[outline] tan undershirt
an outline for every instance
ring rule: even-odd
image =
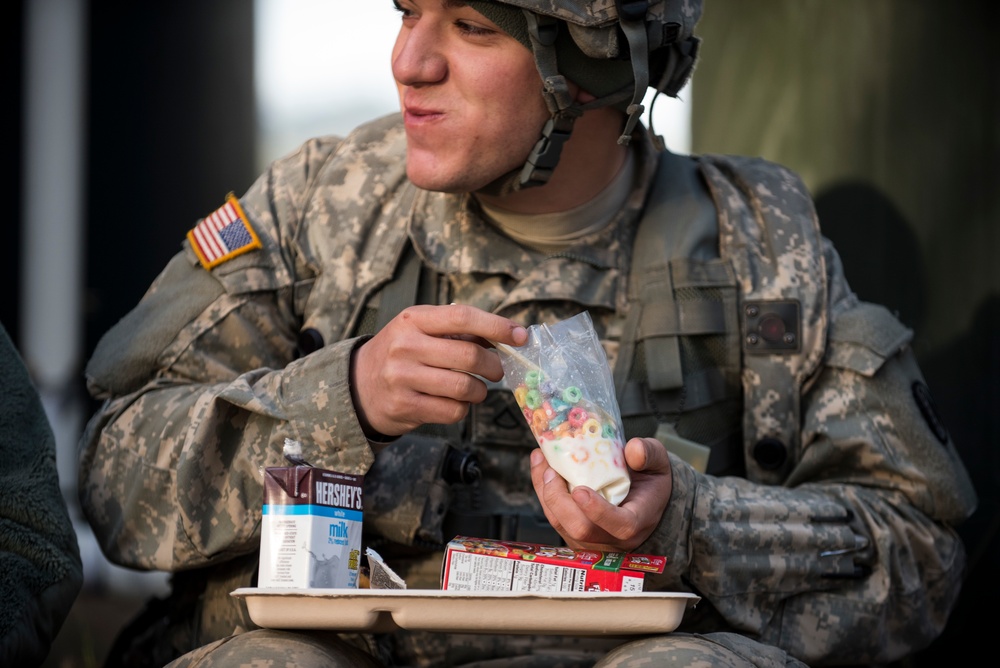
[[[632,189],[632,179],[635,166],[631,151],[613,181],[592,199],[568,211],[540,214],[522,214],[513,212],[481,202],[481,207],[486,219],[506,235],[524,246],[543,253],[554,253],[565,249],[578,240],[601,230],[611,222],[624,205]]]

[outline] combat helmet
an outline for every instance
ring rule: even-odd
[[[558,162],[563,146],[570,136],[575,119],[588,109],[615,104],[628,115],[619,143],[627,144],[644,109],[642,102],[648,87],[675,98],[688,80],[693,70],[700,43],[693,30],[702,13],[702,0],[467,0],[467,4],[531,49],[543,83],[543,96],[552,115],[523,167],[514,178],[505,178],[502,185],[493,191],[510,191],[547,183]],[[567,81],[572,81],[597,98],[583,105],[573,101]]]

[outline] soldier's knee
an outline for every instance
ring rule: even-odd
[[[229,637],[188,653],[171,663],[167,668],[242,668],[261,665],[290,665],[321,668],[380,668],[380,664],[370,655],[331,634],[296,633],[274,630],[261,629]]]
[[[778,648],[762,644],[736,634],[726,633],[700,635],[674,634],[636,640],[617,647],[602,660],[596,664],[594,668],[633,668],[657,666],[666,666],[672,668],[789,668],[806,666]]]

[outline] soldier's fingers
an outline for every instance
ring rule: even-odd
[[[477,343],[458,338],[429,338],[420,356],[421,361],[426,365],[471,373],[497,382],[503,375],[503,369],[499,357],[494,350],[486,349]]]
[[[409,318],[401,318],[393,321],[362,347],[366,354],[372,354],[377,361],[377,373],[387,379],[401,378],[401,381],[393,381],[392,386],[398,382],[413,382],[409,374],[420,374],[424,368],[449,369],[467,372],[495,381],[502,377],[503,371],[499,358],[495,351],[485,348],[480,344],[457,335],[434,336],[421,329],[419,323],[410,322]]]
[[[522,345],[527,339],[527,332],[525,328],[511,320],[468,305],[454,304],[446,306],[416,306],[405,309],[397,318],[411,322],[429,335],[441,337],[448,336],[473,336],[488,341],[494,341],[516,346]]]
[[[631,488],[628,496],[622,506],[634,510],[639,519],[640,524],[658,523],[659,519],[669,502],[672,492],[672,469],[667,451],[656,439],[634,438],[626,444],[625,455],[626,461],[631,471]]]
[[[565,482],[548,464],[541,450],[536,448],[530,454],[532,483],[546,517],[556,531],[565,537],[562,528],[562,514],[559,509],[572,508],[573,502],[570,496]]]
[[[606,529],[615,525],[616,520],[613,516],[615,508],[594,491],[584,487],[576,487],[571,494],[564,479],[548,466],[541,451],[536,449],[531,456],[532,481],[546,516],[552,526],[566,541],[572,547],[579,549],[612,550],[620,549],[621,540]],[[588,513],[600,519],[607,526],[600,526],[592,521]],[[610,508],[612,515],[606,514]]]
[[[486,384],[478,378],[465,372],[451,369],[424,368],[408,382],[409,387],[415,392],[465,403],[479,403],[486,399],[487,393]]]
[[[669,457],[666,450],[659,441],[649,438],[633,438],[625,445],[625,460],[630,470],[651,473],[670,471]]]
[[[538,447],[531,450],[529,457],[530,465],[530,472],[533,485],[537,491],[542,488],[542,476],[545,470],[548,466],[545,458],[542,452]]]
[[[602,527],[594,523],[588,515],[588,511],[581,507],[581,498],[587,507],[600,502],[608,503],[588,488],[578,487],[570,493],[565,481],[550,468],[543,476],[542,497],[550,515],[556,519],[557,529],[569,544],[579,547],[599,548],[603,549],[611,543],[613,537]],[[591,507],[589,511],[598,514]]]
[[[380,433],[394,434],[405,433],[424,424],[453,424],[465,418],[468,413],[470,404],[467,402],[415,392],[403,395],[403,400],[397,403],[387,403],[379,408],[378,423],[372,421],[372,417],[368,417],[370,423],[377,429],[382,425],[390,425],[389,429]]]
[[[636,534],[636,515],[629,509],[613,505],[599,494],[588,488],[578,488],[573,491],[572,496],[576,504],[590,524],[589,532],[592,539],[599,539],[603,544],[612,543],[617,550],[623,547],[633,547],[632,542]]]

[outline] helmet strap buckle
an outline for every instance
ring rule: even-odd
[[[570,92],[567,80],[563,75],[555,75],[544,78],[544,82],[543,94],[550,113],[557,114],[565,111],[571,107],[575,101]]]
[[[549,119],[543,129],[541,137],[532,150],[521,172],[518,183],[521,188],[543,185],[548,182],[559,160],[563,147],[571,136],[572,128],[578,113],[574,110],[567,113],[559,113]]]

